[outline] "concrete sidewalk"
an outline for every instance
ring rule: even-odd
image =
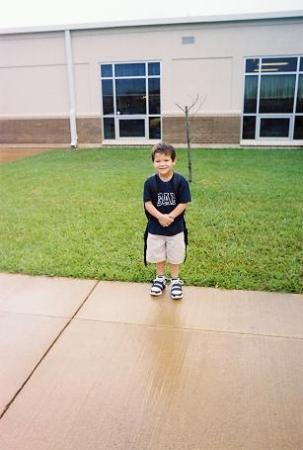
[[[162,298],[150,299],[147,284],[120,283],[0,274],[1,291],[0,308],[0,450],[7,450],[215,450],[303,450],[303,295],[218,290],[205,288],[185,287],[185,298],[180,302],[171,301],[167,292]]]

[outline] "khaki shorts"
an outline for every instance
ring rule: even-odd
[[[152,263],[156,263],[166,261],[172,264],[180,264],[184,262],[185,256],[185,248],[184,233],[182,232],[172,236],[168,236],[156,235],[148,233],[147,244],[147,248],[146,261]]]

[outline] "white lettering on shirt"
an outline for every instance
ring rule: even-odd
[[[176,204],[176,200],[175,193],[158,193],[157,207],[162,206],[175,206]]]

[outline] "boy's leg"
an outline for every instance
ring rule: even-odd
[[[156,265],[156,275],[159,276],[165,276],[165,261],[161,261],[163,262],[157,262]]]
[[[179,278],[179,272],[181,263],[185,260],[185,248],[184,233],[180,233],[170,238],[169,239],[167,250],[168,261],[170,262],[171,274],[172,279],[171,281],[170,294],[172,299],[183,299],[183,292],[182,288],[183,282]]]
[[[179,271],[180,265],[178,264],[170,264],[171,271],[171,275],[172,279],[177,279],[179,276]]]

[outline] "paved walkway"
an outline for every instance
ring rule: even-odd
[[[185,287],[185,299],[179,303],[171,301],[167,293],[162,298],[150,299],[146,284],[118,283],[0,274],[1,291],[0,308],[0,450],[7,450],[226,450],[303,450],[303,295],[218,290],[205,288]]]

